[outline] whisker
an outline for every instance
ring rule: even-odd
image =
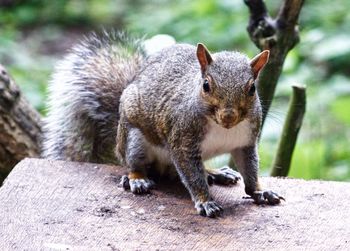
[[[280,126],[283,122],[283,118],[285,118],[286,114],[286,112],[279,109],[277,109],[273,107],[271,107],[268,112],[266,116],[266,118],[270,120],[271,121],[278,123]]]

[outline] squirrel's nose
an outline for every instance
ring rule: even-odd
[[[235,123],[238,119],[238,112],[233,109],[225,109],[221,114],[221,119],[222,123],[230,125],[235,124]]]
[[[221,116],[221,120],[225,123],[232,123],[234,119],[234,115],[231,113],[226,113]]]

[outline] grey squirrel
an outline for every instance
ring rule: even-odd
[[[153,55],[147,56],[142,47],[142,41],[119,32],[105,32],[101,35],[91,34],[73,48],[57,67],[49,87],[49,108],[44,130],[44,141],[43,157],[62,160],[93,162],[98,163],[118,163],[126,166],[129,170],[129,174],[122,177],[122,186],[136,194],[148,193],[155,186],[148,174],[155,171],[162,175],[178,175],[190,194],[197,210],[202,216],[217,217],[223,209],[210,196],[208,183],[229,185],[238,181],[239,175],[228,167],[215,170],[206,170],[203,161],[223,153],[231,153],[236,165],[244,180],[246,193],[258,204],[278,204],[283,198],[274,192],[262,190],[259,186],[258,177],[258,158],[257,145],[261,123],[261,106],[255,87],[255,82],[260,71],[268,61],[269,51],[263,51],[251,60],[241,53],[225,51],[211,54],[204,45],[199,43],[196,47],[186,44],[178,44],[168,47]]]

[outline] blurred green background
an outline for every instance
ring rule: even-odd
[[[249,15],[248,10],[242,0],[198,0],[188,1],[154,0],[150,1],[132,0],[41,0],[24,1],[18,0],[0,0],[0,61],[10,72],[32,104],[44,115],[46,88],[55,64],[79,38],[91,30],[98,30],[103,27],[128,30],[133,33],[150,37],[157,34],[164,33],[173,36],[177,41],[191,43],[204,42],[211,51],[226,50],[239,50],[253,57],[259,51],[250,40],[246,31]],[[330,1],[321,0],[317,1],[305,1],[300,18],[301,41],[288,55],[268,120],[265,125],[260,146],[262,174],[268,174],[282,127],[291,91],[291,83],[301,83],[307,85],[307,111],[294,154],[289,176],[308,179],[350,180],[350,16],[347,12],[350,8],[350,1],[346,0]],[[266,1],[271,15],[275,15],[282,1],[273,0]],[[219,165],[222,159],[217,159],[210,164]]]

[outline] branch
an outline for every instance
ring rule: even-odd
[[[33,108],[21,94],[19,88],[10,77],[4,67],[0,64],[0,183],[20,160],[26,157],[34,157],[39,155],[41,131],[41,118],[37,111]]]
[[[271,176],[287,176],[288,174],[294,149],[297,139],[298,133],[301,127],[305,111],[306,103],[306,90],[305,86],[293,85],[293,93],[290,101],[289,108],[283,129],[282,133],[273,165],[272,169]]]
[[[276,19],[272,19],[269,15],[266,6],[263,0],[244,0],[250,11],[250,19],[247,29],[251,39],[260,50],[270,49],[270,59],[268,64],[264,68],[259,77],[258,84],[258,90],[263,108],[263,119],[262,124],[264,124],[265,119],[270,107],[278,80],[281,73],[284,61],[289,51],[296,45],[299,40],[299,35],[297,22],[304,0],[285,0],[284,3],[280,9]]]
[[[298,21],[300,11],[304,2],[304,0],[286,0],[280,9],[277,18],[277,22],[279,26],[283,27],[287,27],[294,28]]]
[[[259,49],[263,50],[264,49],[268,49],[274,45],[275,41],[274,35],[276,34],[276,26],[274,21],[269,15],[266,8],[265,3],[261,0],[243,0],[248,7],[250,11],[250,16],[249,23],[247,27],[248,33],[251,39]]]

